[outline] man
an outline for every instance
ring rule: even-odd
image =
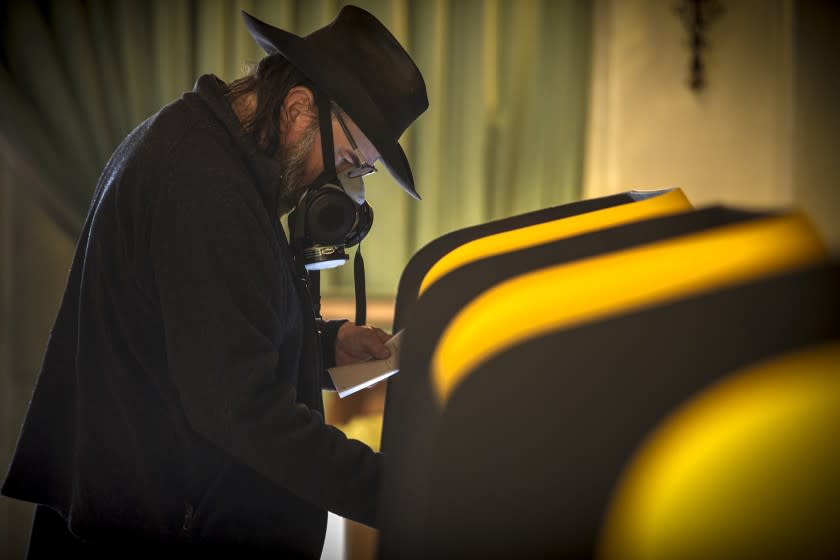
[[[302,39],[244,14],[249,31],[268,54],[252,75],[227,85],[210,75],[199,78],[194,89],[141,124],[118,147],[101,176],[77,249],[66,289],[3,493],[37,505],[28,556],[51,557],[54,551],[100,557],[219,551],[244,557],[318,557],[323,544],[327,510],[374,526],[384,457],[323,422],[321,388],[328,383],[325,367],[386,355],[384,332],[345,322],[324,322],[315,317],[300,254],[288,242],[278,220],[306,194],[328,184],[354,184],[380,160],[404,189],[416,197],[411,171],[397,139],[428,105],[421,73],[391,34],[371,14],[349,5],[327,26]]]

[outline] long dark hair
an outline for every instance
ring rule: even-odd
[[[226,97],[232,103],[241,96],[256,93],[256,109],[243,121],[243,127],[254,139],[262,151],[268,156],[275,157],[281,148],[280,128],[283,102],[291,89],[298,86],[307,87],[313,91],[317,103],[318,92],[311,81],[282,55],[274,54],[265,57],[246,75],[231,82],[228,86]],[[314,105],[313,109],[316,120],[318,115]]]

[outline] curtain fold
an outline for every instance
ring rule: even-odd
[[[363,243],[368,265],[368,291],[375,295],[394,295],[403,266],[415,251],[436,237],[454,229],[576,199],[581,193],[590,45],[590,6],[585,0],[361,0],[355,3],[379,17],[411,54],[425,76],[431,107],[401,140],[411,163],[422,202],[412,201],[383,171],[369,178],[367,192],[375,213],[375,227]],[[199,74],[214,73],[224,80],[233,80],[264,55],[241,23],[241,9],[290,31],[304,35],[334,18],[343,3],[336,0],[45,0],[38,2],[11,0],[0,5],[2,20],[2,64],[0,68],[0,144],[19,174],[38,187],[31,193],[72,238],[76,236],[100,171],[112,151],[132,127],[191,87]],[[352,294],[352,266],[323,274],[324,294]]]

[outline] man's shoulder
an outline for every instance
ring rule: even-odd
[[[209,213],[225,214],[238,205],[260,209],[259,193],[254,184],[254,178],[244,157],[228,129],[198,94],[189,93],[160,111],[149,132],[149,143],[165,142],[169,144],[167,160],[161,167],[153,190],[157,191],[155,202],[159,205],[177,205],[194,208],[199,206]]]
[[[111,176],[124,188],[152,183],[160,185],[173,179],[189,179],[188,183],[198,183],[224,168],[240,170],[241,166],[240,158],[226,129],[198,95],[188,91],[178,99],[165,106],[135,127],[116,149],[106,169],[106,177]]]
[[[213,114],[199,96],[192,92],[187,92],[178,99],[162,108],[134,130],[129,136],[136,135],[144,147],[153,150],[157,149],[162,157],[181,156],[185,155],[173,152],[199,153],[209,157],[217,157],[227,155],[230,142],[226,129]]]

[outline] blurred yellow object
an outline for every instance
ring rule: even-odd
[[[800,212],[760,218],[533,271],[500,283],[469,302],[447,326],[432,357],[432,379],[439,401],[444,404],[452,392],[475,367],[506,349],[544,333],[708,291],[738,282],[744,282],[824,260],[828,256],[816,230]]]
[[[601,541],[600,557],[604,560],[634,560],[758,558],[840,558],[840,341],[772,359],[725,379],[682,406],[652,434],[626,468],[609,507]]]
[[[378,452],[380,443],[383,420],[382,413],[378,414],[372,414],[355,416],[345,423],[341,425],[337,426],[348,438],[355,439],[364,443],[374,450]]]
[[[428,287],[450,271],[475,261],[497,255],[606,228],[689,210],[693,207],[680,189],[674,189],[663,194],[624,204],[490,235],[465,243],[449,252],[434,264],[426,274],[421,284],[418,295],[422,295]]]

